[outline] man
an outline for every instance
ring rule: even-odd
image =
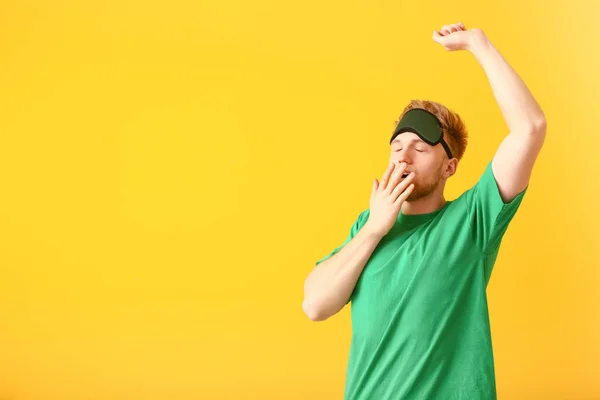
[[[447,180],[454,175],[467,143],[466,129],[460,117],[440,104],[426,101],[413,101],[404,110],[391,138],[391,162],[380,181],[374,179],[369,208],[359,215],[344,243],[318,262],[306,279],[303,309],[311,320],[322,321],[335,314],[351,300],[352,336],[346,377],[345,400],[428,399],[496,399],[495,375],[486,290],[502,239],[526,192],[534,164],[544,142],[546,131],[545,116],[526,86],[480,29],[466,29],[461,22],[433,32],[433,40],[448,51],[469,50],[484,69],[510,131],[476,184],[455,200],[446,201],[443,192]]]

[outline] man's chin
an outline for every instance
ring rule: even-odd
[[[417,187],[415,187],[411,193],[407,198],[405,202],[409,203],[417,201],[429,196],[434,192],[435,188],[436,187],[433,187],[429,190],[423,190],[423,188]]]
[[[423,197],[422,194],[413,190],[413,192],[409,195],[405,201],[405,202],[410,203],[418,200]]]

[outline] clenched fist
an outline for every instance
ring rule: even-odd
[[[470,50],[473,46],[486,40],[487,38],[481,29],[477,28],[467,29],[462,22],[456,23],[458,24],[444,25],[439,31],[435,30],[433,32],[433,41],[443,46],[445,50],[449,51],[466,50]]]

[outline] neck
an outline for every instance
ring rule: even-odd
[[[442,208],[446,203],[443,193],[443,187],[441,192],[435,191],[424,197],[417,200],[411,201],[405,201],[402,205],[402,214],[407,215],[415,215],[431,213],[436,211]]]

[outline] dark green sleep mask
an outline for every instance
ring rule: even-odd
[[[443,138],[443,131],[440,122],[436,116],[427,110],[416,108],[418,109],[412,109],[406,112],[396,127],[390,141],[390,145],[396,136],[404,132],[412,132],[416,134],[424,141],[430,145],[434,146],[441,142],[450,160],[453,158],[449,147]]]

